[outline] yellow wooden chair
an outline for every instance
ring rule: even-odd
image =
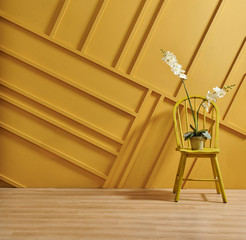
[[[217,155],[219,152],[218,145],[219,123],[219,109],[215,103],[211,102],[211,106],[208,114],[204,107],[199,107],[201,102],[206,98],[198,96],[190,97],[191,102],[194,112],[195,112],[199,109],[198,118],[195,113],[195,116],[198,123],[198,130],[204,129],[208,129],[211,136],[211,140],[207,139],[203,150],[192,150],[190,146],[190,140],[184,141],[183,133],[191,131],[189,127],[190,124],[194,125],[192,121],[190,107],[187,97],[180,100],[175,104],[173,111],[173,115],[175,134],[176,134],[177,146],[176,150],[181,153],[180,160],[175,181],[173,189],[173,192],[176,193],[175,198],[176,203],[179,200],[180,192],[183,181],[214,181],[216,187],[217,193],[222,195],[223,202],[226,203],[227,201],[224,189],[224,186],[218,162]],[[214,179],[191,179],[188,174],[187,178],[184,178],[184,173],[186,161],[187,158],[210,158],[214,177]]]

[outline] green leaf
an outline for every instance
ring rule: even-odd
[[[208,131],[208,129],[203,129],[199,131],[198,130],[198,134],[203,133]]]
[[[196,129],[190,124],[191,129],[194,131],[196,131]]]
[[[186,137],[190,135],[193,131],[189,131],[191,132],[187,132],[182,136]]]
[[[188,132],[184,134],[185,140],[187,140],[196,135],[195,134],[194,132]]]
[[[202,132],[202,134],[205,138],[210,139],[211,139],[211,135],[206,131],[204,132]]]

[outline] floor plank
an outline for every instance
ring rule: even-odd
[[[0,193],[0,240],[51,240],[106,239],[128,239],[176,239],[203,240],[207,239],[224,240],[246,240],[246,190],[227,190],[228,204],[223,203],[220,195],[216,194],[214,190],[182,190],[179,203],[173,202],[174,196],[170,190],[162,189],[126,189],[122,190],[108,189],[34,189],[1,188]]]

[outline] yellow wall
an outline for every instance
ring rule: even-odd
[[[237,83],[236,88],[218,102],[221,110],[220,141],[221,154],[219,158],[226,188],[246,188],[246,80],[246,13],[246,0],[240,0],[103,0],[0,0],[1,19],[0,24],[0,39],[1,55],[0,60],[1,102],[0,107],[1,137],[0,186],[33,187],[135,187],[171,188],[174,181],[179,155],[175,150],[175,140],[173,131],[171,112],[176,101],[185,95],[179,80],[161,60],[161,48],[174,52],[179,61],[188,72],[187,84],[190,94],[204,95],[215,86],[222,86]],[[211,175],[209,162],[203,159],[195,167],[193,175]],[[188,187],[215,187],[209,184],[189,183]]]

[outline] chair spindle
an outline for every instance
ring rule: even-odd
[[[183,134],[181,120],[180,113],[180,109],[178,105],[177,111],[178,117],[178,121],[180,132],[181,147],[184,147],[184,143]]]

